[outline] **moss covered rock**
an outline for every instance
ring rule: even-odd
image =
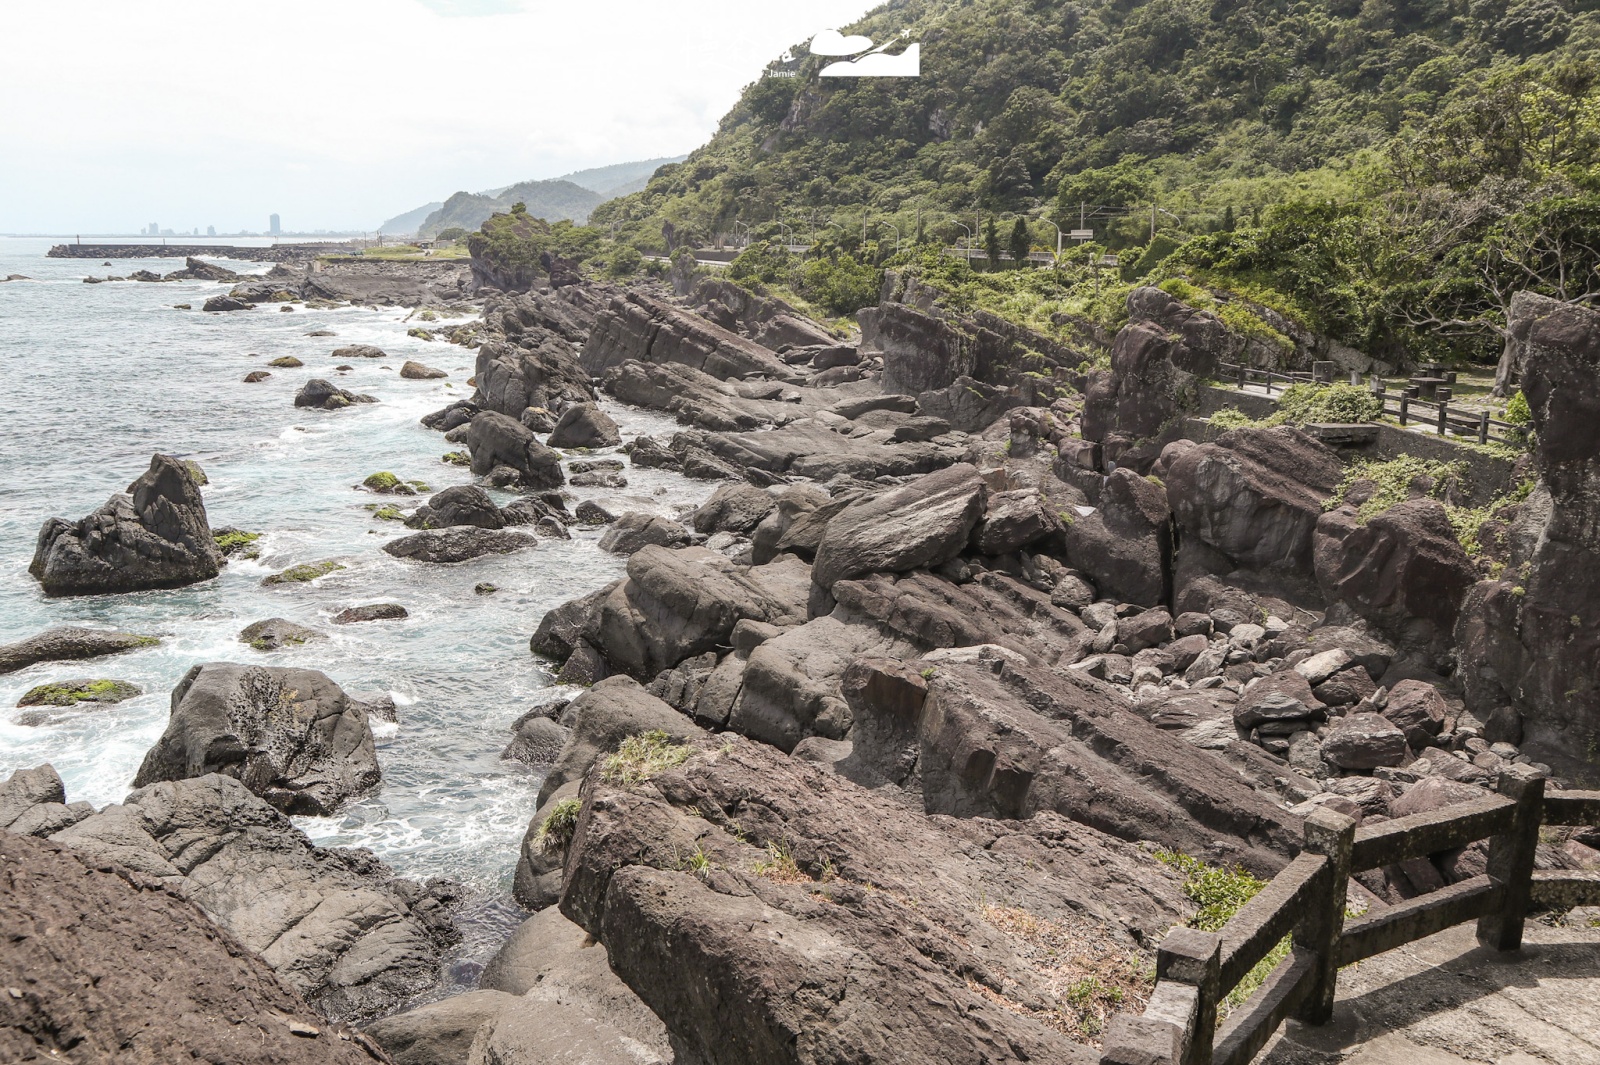
[[[81,702],[112,704],[142,695],[142,689],[130,683],[106,679],[72,679],[36,686],[28,691],[18,702],[17,706],[73,706]]]
[[[306,583],[346,568],[342,563],[330,560],[295,565],[263,579],[262,584],[267,586],[290,583]]]

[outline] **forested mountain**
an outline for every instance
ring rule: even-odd
[[[1020,218],[1022,242],[1054,249],[1056,229],[1077,228],[1081,210],[1098,237],[1086,254],[1118,250],[1124,281],[1179,270],[1203,282],[1237,287],[1333,336],[1390,353],[1484,354],[1496,345],[1504,292],[1528,284],[1572,299],[1590,288],[1600,233],[1600,107],[1600,1],[1535,0],[894,0],[844,30],[881,43],[901,34],[922,45],[920,78],[818,78],[824,60],[808,56],[751,84],[708,144],[652,179],[642,193],[609,202],[593,214],[642,249],[713,240],[745,231],[809,241],[814,233],[856,256],[865,214],[871,257],[878,262],[899,242],[967,240],[1007,241]]]

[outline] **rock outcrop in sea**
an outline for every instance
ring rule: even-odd
[[[42,528],[29,572],[50,596],[104,594],[185,586],[217,577],[223,560],[215,544],[198,483],[190,467],[176,458],[155,454],[147,471],[93,514],[76,522],[52,517]]]

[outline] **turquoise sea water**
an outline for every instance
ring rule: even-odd
[[[535,770],[499,759],[512,720],[554,694],[548,666],[528,654],[527,640],[545,610],[621,576],[624,561],[597,550],[598,533],[574,526],[572,542],[543,541],[531,552],[436,568],[391,559],[378,546],[408,529],[375,520],[362,504],[390,500],[354,488],[369,473],[384,469],[438,488],[471,480],[468,471],[439,461],[453,446],[417,422],[420,416],[470,392],[473,351],[407,336],[403,309],[276,310],[204,315],[198,306],[228,286],[205,282],[82,284],[82,276],[181,269],[182,260],[48,260],[46,240],[0,239],[0,276],[25,273],[35,280],[0,283],[0,642],[12,642],[56,624],[103,627],[162,636],[159,648],[87,662],[43,664],[0,678],[0,774],[50,761],[65,779],[69,801],[116,802],[125,795],[144,753],[166,727],[171,689],[192,665],[217,660],[321,668],[356,697],[390,693],[400,705],[400,726],[379,731],[382,791],[330,817],[296,821],[319,844],[368,846],[404,876],[453,876],[472,887],[458,974],[462,980],[519,916],[508,900],[510,877],[540,781]],[[182,590],[48,600],[27,573],[40,526],[50,516],[81,518],[144,471],[154,451],[198,460],[211,480],[204,493],[211,523],[262,532],[260,560],[232,562],[217,580]],[[81,710],[45,727],[19,726],[17,700],[36,684],[78,677],[106,677],[138,683],[146,694],[113,707]],[[665,471],[629,469],[626,492],[573,489],[575,498],[632,496],[669,513],[703,499],[708,488]],[[324,631],[330,638],[269,655],[236,640],[246,624],[280,616]],[[293,393],[313,375],[379,398],[380,403],[331,413],[295,409]],[[412,613],[406,621],[334,627],[328,618],[346,605],[398,601]],[[335,558],[347,568],[313,584],[261,587],[261,577],[290,565]],[[671,419],[611,405],[625,436],[673,430]],[[377,344],[393,358],[349,361],[352,373],[334,374],[334,346]],[[407,357],[446,370],[449,381],[406,381],[396,372]],[[250,386],[241,377],[286,353],[306,363]],[[221,261],[235,270],[262,272],[268,265]],[[473,586],[487,580],[502,590],[477,596]],[[337,337],[305,337],[324,328]]]

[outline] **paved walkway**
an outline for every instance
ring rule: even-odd
[[[1257,1060],[1260,1065],[1455,1065],[1466,1062],[1500,1065],[1600,1065],[1600,928],[1553,928],[1529,921],[1523,951],[1512,956],[1478,948],[1470,923],[1341,970],[1334,1020],[1320,1029],[1289,1021]]]

